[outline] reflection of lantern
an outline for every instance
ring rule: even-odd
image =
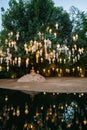
[[[70,122],[68,125],[67,123],[67,128],[70,128],[71,126]]]
[[[37,113],[36,111],[36,117],[40,116],[39,115],[38,111]]]
[[[6,96],[5,99],[5,101],[8,101],[8,96]]]
[[[7,118],[7,119],[8,121],[10,117],[9,116],[8,114],[6,118]]]
[[[63,108],[65,107],[61,106],[61,110],[65,109]]]
[[[49,117],[47,115],[46,117],[46,121],[48,121]]]
[[[76,119],[76,124],[79,124],[79,121],[80,120]]]
[[[9,112],[11,110],[9,106],[8,109]]]
[[[87,119],[85,117],[83,121],[84,125],[86,125],[87,123]]]
[[[29,113],[28,106],[26,103],[25,108],[25,114],[28,114]]]
[[[0,121],[3,119],[1,115],[0,117]]]
[[[64,118],[63,119],[62,117],[61,122],[64,122]]]
[[[16,115],[15,108],[13,111],[13,116],[15,116]]]
[[[16,114],[18,116],[20,116],[20,111],[19,107],[17,107]]]
[[[80,122],[79,129],[82,130],[82,124]]]
[[[31,123],[31,128],[32,130],[33,126]]]
[[[6,117],[7,113],[6,115],[6,112],[3,112],[3,116]]]
[[[53,119],[52,117],[51,122],[54,123],[55,121],[54,117]]]
[[[42,111],[44,109],[42,105],[41,108]]]
[[[25,123],[24,126],[24,128],[27,128],[27,125],[29,124]]]
[[[68,107],[68,104],[66,102],[65,106]]]

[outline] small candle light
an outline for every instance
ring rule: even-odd
[[[20,67],[21,63],[21,57],[18,57],[18,67]]]
[[[27,58],[26,61],[26,67],[28,67],[29,63],[29,58]]]
[[[16,37],[17,41],[19,38],[19,32],[17,32]]]

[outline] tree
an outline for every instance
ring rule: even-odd
[[[87,23],[87,13],[84,12],[79,10],[79,9],[73,6],[72,6],[70,11],[70,15],[72,20],[73,26],[73,34],[75,37],[76,33],[78,35],[78,39],[76,43],[77,45],[77,46],[85,48],[85,52],[82,57],[79,63],[80,65],[84,67],[86,72],[87,72],[87,61],[86,63],[87,59],[87,25],[86,27]]]
[[[75,7],[73,6],[72,6],[70,11],[70,15],[72,20],[73,26],[73,35],[78,34],[79,38],[78,36],[78,42],[79,46],[83,47],[82,46],[85,48],[87,48],[86,39],[87,41],[87,35],[86,37],[87,29],[86,25],[87,21],[87,14],[86,13],[81,11]]]
[[[69,14],[61,8],[55,7],[52,1],[50,0],[43,0],[45,1],[39,0],[33,0],[25,2],[24,0],[19,0],[18,2],[15,0],[10,0],[9,4],[9,8],[6,12],[2,12],[2,20],[3,30],[1,33],[1,42],[4,53],[3,57],[5,57],[3,60],[1,52],[1,65],[6,66],[8,72],[9,68],[9,64],[11,69],[10,73],[11,72],[19,72],[18,76],[20,76],[29,71],[30,71],[32,65],[33,66],[34,66],[37,71],[39,69],[40,73],[44,73],[40,70],[45,68],[46,67],[50,69],[46,70],[53,69],[53,76],[54,74],[54,70],[58,67],[60,67],[59,71],[61,72],[61,68],[66,67],[66,65],[71,65],[80,58],[74,59],[77,54],[79,53],[75,53],[72,55],[70,54],[74,52],[67,52],[69,51],[67,46],[71,41],[72,27],[72,23],[69,17]],[[28,69],[24,69],[28,61],[29,64]],[[67,56],[71,55],[71,60],[70,64],[68,64],[68,62],[70,58]],[[47,56],[49,52],[50,58],[46,58],[46,54]],[[43,52],[42,57],[40,54],[41,50],[43,50]],[[51,47],[47,44],[51,42],[52,46]],[[58,58],[60,59],[55,58],[57,54],[58,52]],[[74,51],[76,51],[74,45],[73,47]],[[14,65],[16,66],[14,68],[13,64]],[[41,58],[43,58],[42,60],[41,62]],[[48,72],[47,75],[49,75]],[[58,44],[58,49],[57,47]],[[36,47],[38,48],[33,48]],[[3,64],[2,63],[4,60]],[[37,62],[40,61],[39,63]]]

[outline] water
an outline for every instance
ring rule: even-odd
[[[10,130],[77,130],[86,130],[87,128],[87,94],[85,93],[45,93],[47,92],[42,93],[34,94],[34,92],[32,97],[32,92],[30,93],[31,95],[23,93],[19,91],[14,91],[6,89],[0,89],[0,125],[1,129]]]

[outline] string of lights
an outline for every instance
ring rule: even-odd
[[[26,42],[22,45],[20,47],[19,43],[19,39],[21,39],[20,34],[18,31],[15,35],[14,32],[10,32],[7,39],[5,39],[5,44],[0,50],[0,71],[2,71],[4,65],[6,68],[8,72],[11,66],[20,68],[23,64],[25,67],[25,69],[30,67],[28,66],[31,65],[36,69],[39,74],[39,72],[46,76],[45,74],[47,73],[50,77],[51,71],[54,71],[59,74],[58,75],[60,78],[63,74],[65,70],[65,73],[73,73],[77,70],[79,74],[78,75],[82,77],[84,77],[84,75],[83,68],[78,65],[74,67],[66,67],[72,65],[72,66],[79,61],[81,56],[84,52],[84,48],[83,47],[81,48],[76,45],[76,41],[78,40],[78,36],[77,34],[72,37],[73,43],[72,48],[71,46],[67,46],[67,43],[59,43],[58,40],[58,33],[59,25],[57,22],[54,27],[56,28],[53,31],[52,28],[48,27],[47,28],[45,33],[41,32],[38,32],[37,35],[37,39],[33,40],[30,40],[30,41],[26,43]],[[37,65],[39,64],[43,66],[39,69],[40,68],[35,68],[35,64]],[[46,68],[46,66],[42,65],[46,62],[47,63],[49,67]],[[20,56],[20,48],[22,53]],[[55,40],[55,45],[54,43]],[[40,70],[41,69],[43,70]]]

